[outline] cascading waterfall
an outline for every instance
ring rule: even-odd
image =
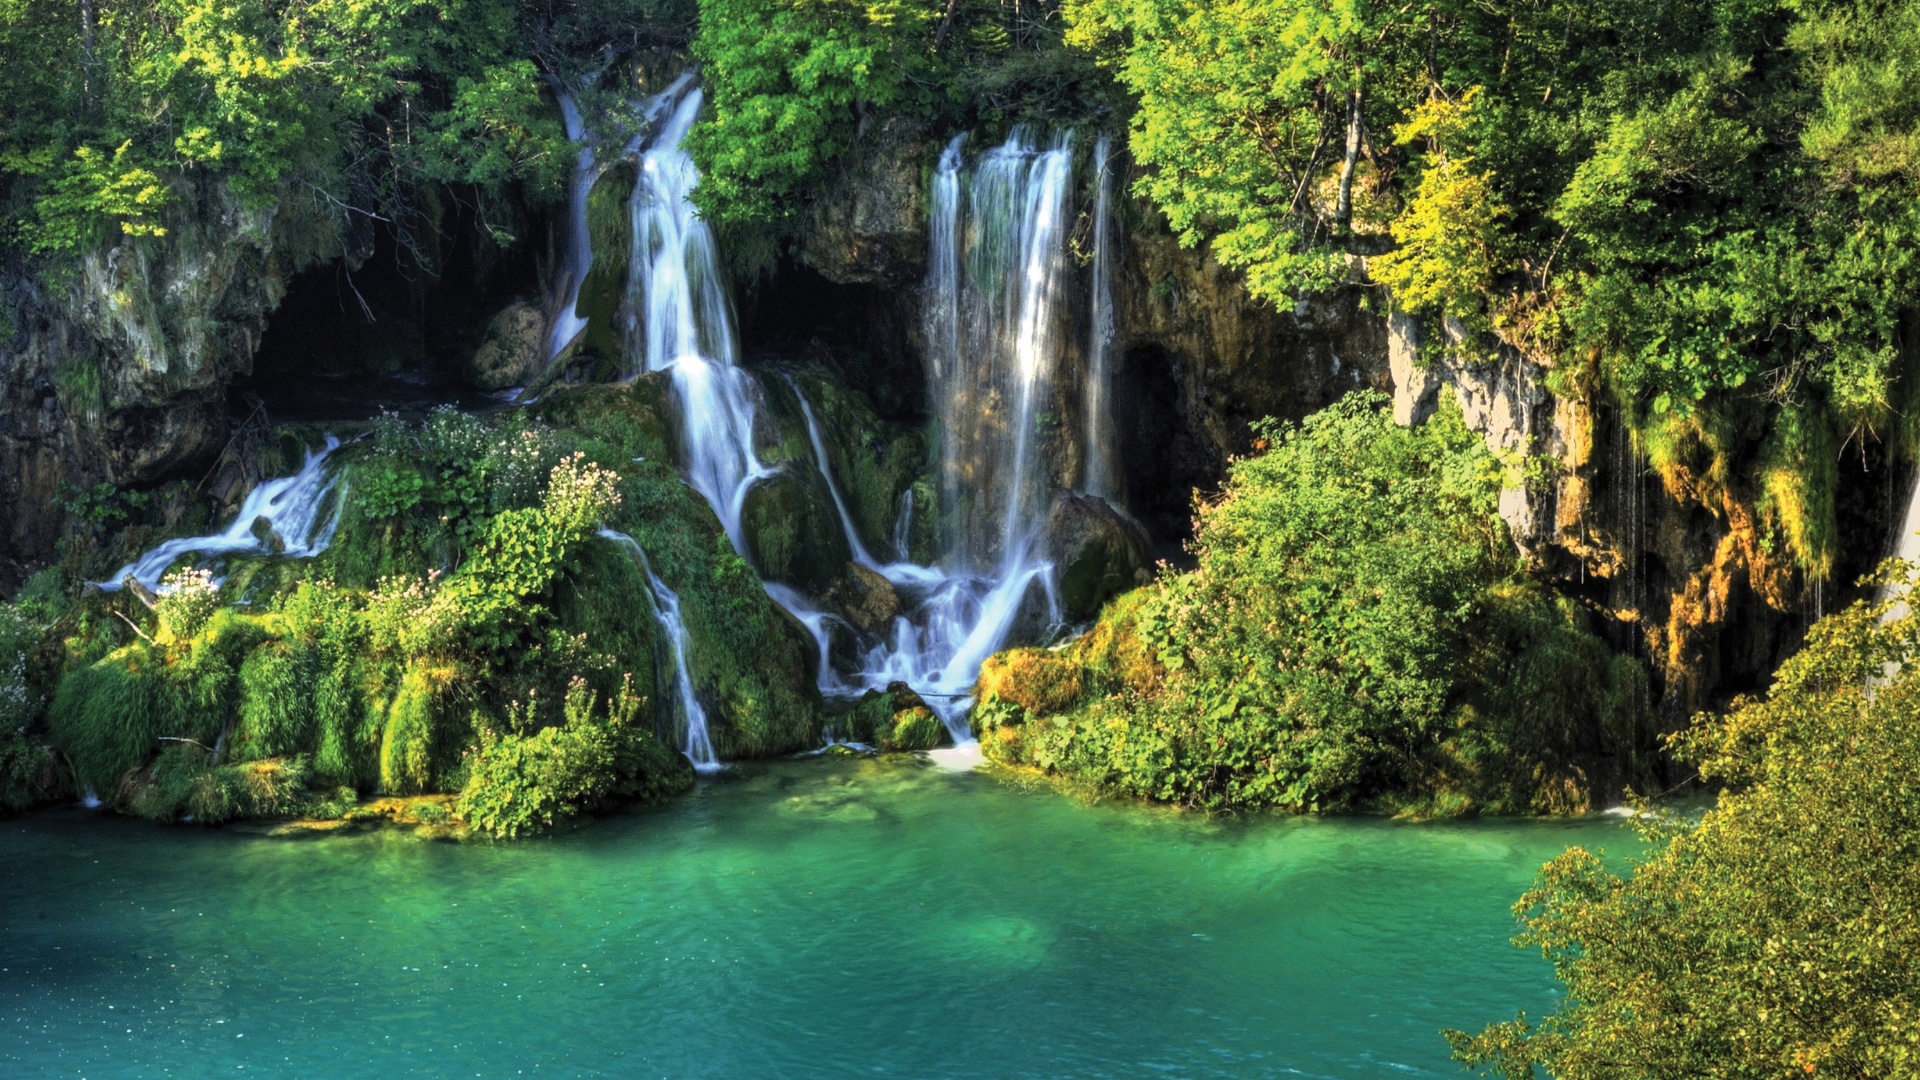
[[[1071,152],[1065,136],[1038,150],[1017,130],[1008,142],[984,155],[962,206],[962,139],[955,139],[942,156],[933,181],[930,264],[924,314],[934,395],[943,426],[942,487],[956,513],[944,541],[947,550],[939,569],[905,562],[911,504],[903,505],[895,539],[903,561],[880,565],[859,538],[839,492],[812,409],[801,394],[811,444],[858,563],[886,576],[913,606],[895,621],[887,639],[870,647],[850,680],[829,673],[831,624],[797,597],[783,599],[817,637],[823,664],[821,684],[857,694],[903,681],[921,694],[942,718],[957,743],[970,741],[963,714],[980,666],[1006,639],[1031,590],[1040,587],[1054,622],[1059,619],[1050,566],[1037,552],[1052,477],[1041,461],[1040,418],[1050,400],[1067,273],[1066,231]]]
[[[1112,294],[1112,256],[1110,230],[1111,146],[1109,137],[1102,134],[1095,147],[1096,188],[1090,306],[1090,331],[1084,401],[1085,416],[1083,489],[1089,494],[1114,502],[1119,493],[1116,451],[1112,417],[1111,362],[1110,353],[1115,333],[1115,319]]]
[[[577,312],[579,292],[590,269],[592,261],[591,243],[587,220],[588,197],[600,173],[593,147],[587,142],[584,121],[572,96],[556,84],[556,91],[568,139],[579,145],[570,192],[567,242],[556,290],[561,303],[549,331],[545,358],[550,361],[559,355],[588,324]]]
[[[644,371],[670,370],[680,405],[688,481],[713,506],[736,550],[745,551],[740,515],[749,486],[772,472],[758,460],[753,444],[755,401],[751,378],[736,365],[737,350],[732,311],[710,227],[699,218],[690,197],[700,175],[680,143],[700,113],[702,90],[683,79],[654,101],[674,103],[670,117],[640,156],[639,178],[629,204],[633,243],[625,306],[630,354]]]
[[[688,661],[689,646],[685,627],[680,615],[679,596],[656,575],[642,546],[629,535],[610,529],[602,529],[599,534],[623,547],[638,560],[649,582],[651,604],[658,624],[668,639],[674,671],[674,686],[679,724],[684,725],[685,733],[681,750],[698,772],[714,772],[724,767],[714,751],[709,734],[707,714],[695,694]]]
[[[331,501],[331,513],[323,518],[339,478],[326,467],[327,458],[341,443],[329,434],[321,451],[307,451],[302,468],[295,475],[262,481],[250,491],[234,521],[221,533],[166,541],[119,570],[108,581],[96,583],[102,590],[118,590],[129,576],[149,589],[156,589],[171,565],[187,554],[220,555],[268,553],[270,547],[253,531],[257,521],[264,518],[281,543],[278,553],[291,558],[315,557],[327,549],[339,524],[344,497]]]

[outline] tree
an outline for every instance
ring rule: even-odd
[[[1659,849],[1622,878],[1594,854],[1575,847],[1548,864],[1515,909],[1527,922],[1517,944],[1539,946],[1568,990],[1562,1007],[1535,1027],[1523,1017],[1473,1035],[1447,1032],[1459,1060],[1509,1078],[1532,1077],[1537,1065],[1563,1080],[1681,1077],[1908,1077],[1920,1065],[1920,838],[1920,618],[1887,600],[1859,603],[1814,625],[1805,648],[1781,668],[1766,698],[1739,700],[1725,716],[1701,716],[1676,746],[1699,765],[1702,779],[1729,786],[1696,826],[1657,817],[1645,829]]]

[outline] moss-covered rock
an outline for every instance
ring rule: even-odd
[[[497,390],[523,384],[534,374],[544,357],[546,322],[539,310],[524,302],[515,302],[494,315],[488,322],[479,347],[467,363],[464,376],[472,386],[482,390]]]
[[[822,594],[843,576],[852,556],[830,496],[814,471],[792,463],[786,468],[750,488],[742,506],[742,529],[749,557],[765,578],[789,583],[811,594]]]
[[[1144,528],[1100,498],[1063,490],[1056,497],[1049,511],[1045,533],[1047,549],[1054,559],[1064,617],[1075,624],[1093,618],[1107,600],[1150,579],[1150,544]]]
[[[575,311],[587,322],[579,347],[618,365],[625,353],[624,333],[617,318],[624,302],[629,269],[632,236],[628,203],[636,180],[634,167],[623,160],[606,169],[590,190],[587,207],[587,225],[592,258],[590,268],[581,285]]]
[[[946,729],[932,709],[905,683],[895,682],[884,691],[868,691],[847,715],[845,721],[847,737],[853,741],[865,743],[887,752],[923,751],[936,748],[947,739]]]
[[[842,575],[825,591],[824,600],[828,607],[838,613],[859,630],[868,633],[880,633],[889,628],[902,609],[900,597],[890,581],[880,573],[859,565],[848,564]]]

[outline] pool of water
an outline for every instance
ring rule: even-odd
[[[506,845],[425,843],[395,832],[292,842],[219,830],[167,828],[72,809],[0,822],[0,1072],[10,1076],[229,1075],[588,1075],[685,1077],[1460,1076],[1437,1032],[1550,1009],[1556,986],[1539,956],[1511,948],[1511,904],[1542,862],[1572,842],[1626,852],[1636,841],[1613,819],[1408,824],[1377,820],[1211,819],[1130,805],[1085,805],[984,774],[946,771],[922,760],[816,759],[743,768],[670,805],[607,818],[555,838]]]

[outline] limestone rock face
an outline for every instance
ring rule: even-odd
[[[830,281],[839,284],[871,284],[916,287],[924,276],[926,251],[926,194],[921,165],[938,152],[914,121],[893,118],[870,126],[849,158],[839,178],[808,210],[799,258]]]
[[[466,378],[471,385],[482,390],[498,390],[522,384],[534,373],[542,358],[546,332],[545,319],[537,308],[525,302],[515,302],[493,316],[488,322],[481,344],[467,364]]]
[[[1150,546],[1144,529],[1100,498],[1063,490],[1055,498],[1045,527],[1046,548],[1055,562],[1063,616],[1071,623],[1085,622],[1095,616],[1107,599],[1150,579]]]

